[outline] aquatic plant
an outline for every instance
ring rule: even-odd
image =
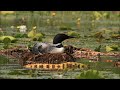
[[[42,38],[46,35],[40,32],[38,33],[37,34],[36,27],[32,27],[34,28],[28,33],[28,37],[32,39],[34,41],[42,41]]]
[[[62,26],[58,29],[63,30],[72,30],[72,28],[64,25],[65,26]]]
[[[98,19],[102,18],[102,14],[100,12],[96,11],[93,12],[93,18],[94,16],[95,20],[100,20]]]
[[[110,13],[108,13],[106,12],[101,15],[107,19],[111,18],[110,17]]]
[[[36,29],[33,28],[28,34],[29,39],[30,38],[33,38],[34,37],[36,33]]]
[[[1,42],[2,40],[2,43],[5,38],[9,38],[11,41],[11,43],[13,43],[17,41],[17,39],[15,37],[11,36],[1,36],[0,39]]]
[[[113,45],[109,46],[106,46],[106,50],[107,52],[112,51],[118,51],[119,49],[118,50],[119,46],[117,45]]]
[[[74,36],[79,38],[80,36],[80,34],[78,32],[74,31],[69,31],[67,34],[70,36]]]
[[[10,38],[6,37],[7,38],[4,38],[3,42],[4,44],[3,48],[5,49],[9,48],[9,45],[11,42]]]
[[[10,75],[22,75],[24,74],[20,71],[18,70],[15,70],[11,71],[7,74]]]
[[[89,70],[87,71],[80,72],[82,73],[78,75],[77,74],[76,79],[102,79],[104,77],[100,76],[100,75],[99,71],[95,70]]]
[[[9,59],[7,57],[0,55],[0,64],[6,64],[7,63]]]
[[[100,52],[101,50],[101,45],[100,45],[93,50],[96,51]]]
[[[93,35],[96,39],[96,41],[101,43],[103,39],[104,41],[105,38],[103,34],[103,32],[97,32]]]
[[[26,34],[20,33],[16,33],[18,34],[15,34],[15,38],[27,38],[29,36]]]

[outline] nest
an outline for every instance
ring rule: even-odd
[[[73,58],[73,56],[71,54],[67,53],[52,53],[54,54],[49,53],[36,55],[32,53],[27,49],[16,48],[10,49],[0,52],[3,54],[11,57],[13,57],[19,59],[19,64],[23,65],[21,66],[32,63],[36,63],[51,64],[58,64],[66,62],[75,62],[75,58]]]
[[[25,54],[23,58],[24,60],[29,59],[27,61],[30,63],[36,62],[34,63],[40,63],[53,64],[59,64],[65,62],[74,62],[75,60],[72,56],[65,53],[59,53],[49,54],[50,53],[46,54],[36,55],[29,57],[26,53],[26,57]],[[27,59],[27,57],[28,57],[28,58]]]
[[[66,46],[65,49],[65,53],[49,53],[36,55],[31,53],[31,52],[26,53],[25,51],[25,53],[23,52],[24,53],[22,57],[21,55],[21,58],[22,62],[20,62],[24,65],[32,63],[36,63],[51,64],[58,64],[66,62],[75,62],[76,59],[72,56],[72,53],[74,53],[74,50],[78,49],[71,46]]]
[[[23,65],[36,63],[51,64],[59,64],[67,62],[74,62],[77,60],[75,59],[82,58],[86,58],[90,60],[94,60],[97,61],[95,60],[99,61],[100,60],[100,56],[103,55],[108,55],[112,56],[110,55],[118,56],[119,58],[120,54],[116,53],[117,54],[113,53],[114,54],[110,53],[111,54],[106,53],[96,52],[92,50],[85,48],[78,48],[71,46],[65,46],[65,53],[55,53],[53,54],[49,53],[36,55],[31,52],[26,48],[22,49],[24,48],[19,48],[19,47],[11,49],[3,50],[0,51],[0,54],[5,55],[19,59],[19,63],[23,66]]]

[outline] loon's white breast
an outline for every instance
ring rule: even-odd
[[[56,48],[54,48],[48,53],[63,53],[64,51],[64,47],[58,48],[54,47]]]
[[[64,51],[64,47],[59,47],[59,48],[55,46],[61,45],[60,44],[62,43],[57,44],[53,44],[45,43],[41,43],[42,47],[40,49],[45,51],[45,53],[63,53]]]

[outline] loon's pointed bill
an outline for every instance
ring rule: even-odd
[[[74,38],[74,37],[63,34],[58,34],[54,37],[53,42],[53,44],[48,43],[44,43],[40,42],[41,43],[36,43],[33,47],[31,51],[32,53],[37,54],[50,53],[63,53],[65,49],[64,48],[62,44],[62,40],[63,41],[67,39]]]

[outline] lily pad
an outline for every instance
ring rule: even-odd
[[[13,43],[18,40],[14,37],[10,36],[1,36],[0,39],[1,42],[2,40],[2,43],[5,38],[9,38],[11,41],[11,43]]]

